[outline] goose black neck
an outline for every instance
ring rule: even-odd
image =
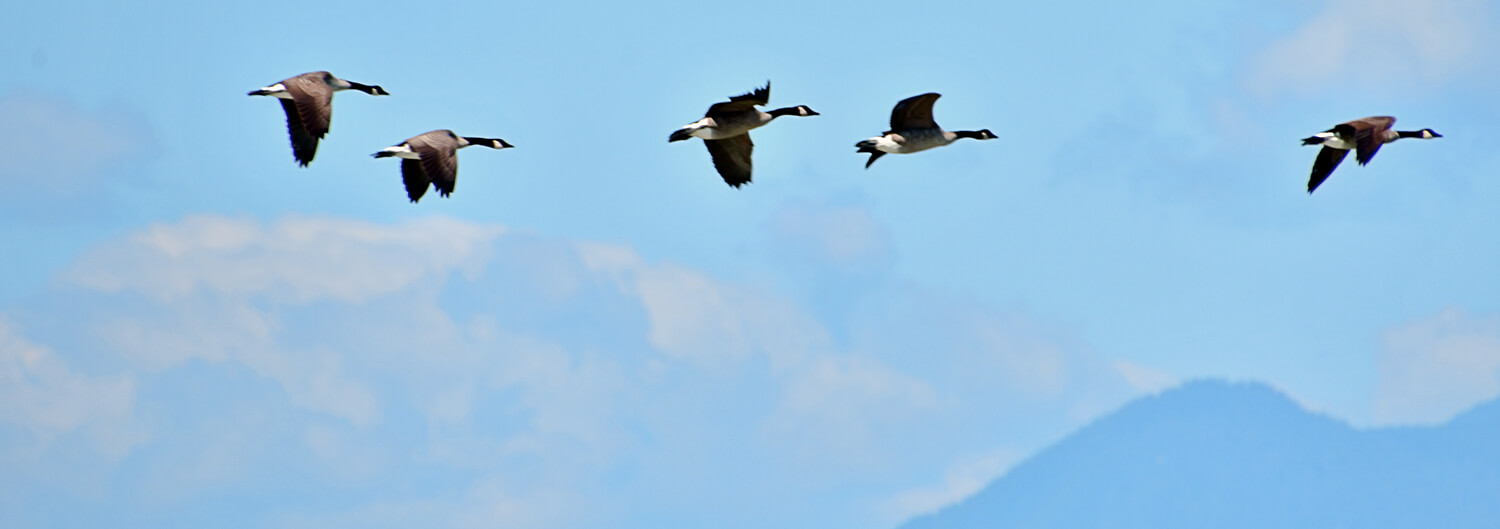
[[[349,81],[350,88],[364,92],[373,95],[388,95],[379,85],[365,85],[360,83]]]
[[[499,149],[513,146],[501,139],[497,139],[477,137],[462,137],[467,141],[469,145],[479,145]]]
[[[786,107],[772,110],[767,113],[774,117],[787,116],[796,116],[800,115],[800,107]]]
[[[980,131],[954,131],[956,138],[985,139],[985,135]]]
[[[1423,131],[1397,131],[1398,137],[1401,138],[1423,138]]]

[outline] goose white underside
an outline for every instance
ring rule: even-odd
[[[267,95],[281,99],[292,99],[291,95],[282,83],[279,83],[260,89],[260,91],[269,92]]]
[[[893,134],[870,138],[866,140],[873,143],[876,150],[892,154],[907,154],[919,152],[945,145],[952,142],[930,141],[916,141]]]
[[[1322,132],[1314,135],[1314,137],[1322,138],[1324,140],[1320,145],[1336,149],[1347,150],[1355,149],[1356,147],[1352,142],[1348,142],[1331,132]]]
[[[725,139],[742,134],[727,134],[715,128],[699,128],[690,132],[691,136],[707,140],[718,140]]]
[[[764,124],[766,122],[754,123],[750,126],[742,128],[736,127],[730,127],[735,130],[725,130],[718,127],[718,123],[711,118],[706,117],[698,121],[687,125],[681,128],[687,131],[693,137],[708,140],[720,140],[734,137],[742,135]]]
[[[871,142],[876,150],[887,153],[902,153],[907,152],[902,149],[902,145],[889,136],[871,137],[867,141]]]
[[[420,155],[412,150],[408,145],[405,144],[401,145],[384,148],[381,152],[390,153],[394,156],[405,159],[416,160],[420,160]]]

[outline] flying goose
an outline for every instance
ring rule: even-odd
[[[496,149],[513,148],[514,146],[501,139],[459,136],[450,130],[440,128],[408,139],[397,145],[382,150],[373,154],[374,158],[397,157],[402,159],[401,171],[408,196],[412,203],[418,202],[430,185],[438,190],[440,196],[447,197],[454,191],[458,162],[456,155],[458,149],[472,145],[480,145]]]
[[[897,103],[891,112],[890,129],[880,136],[861,141],[856,144],[857,152],[872,154],[865,165],[866,169],[882,156],[888,153],[909,154],[947,145],[962,137],[984,140],[997,138],[989,129],[974,131],[945,131],[935,123],[932,113],[933,104],[941,95],[937,93],[927,93],[905,99]]]
[[[768,104],[770,92],[770,81],[766,86],[742,95],[731,97],[729,101],[714,104],[707,111],[704,118],[684,126],[670,135],[669,143],[696,137],[703,139],[717,170],[728,185],[737,188],[751,181],[753,142],[748,134],[750,130],[760,127],[781,116],[815,116],[819,114],[805,105],[775,109],[768,112],[760,111],[754,107]]]
[[[1302,145],[1323,145],[1314,163],[1307,188],[1309,195],[1329,177],[1351,149],[1355,150],[1358,164],[1364,166],[1370,161],[1383,144],[1390,143],[1402,138],[1433,139],[1443,137],[1428,127],[1418,131],[1396,131],[1391,129],[1397,118],[1387,116],[1374,116],[1346,122],[1302,140]]]
[[[286,115],[287,124],[294,155],[300,166],[305,167],[313,160],[319,140],[328,132],[331,119],[331,102],[335,91],[354,89],[373,95],[390,95],[378,85],[366,85],[338,78],[326,71],[306,73],[286,79],[269,86],[248,93],[252,96],[271,96],[279,99]]]

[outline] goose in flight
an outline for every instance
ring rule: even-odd
[[[751,181],[752,165],[751,157],[754,145],[748,131],[762,126],[781,116],[815,116],[819,114],[805,105],[781,108],[765,112],[754,107],[769,104],[770,86],[769,80],[766,86],[742,95],[731,97],[729,101],[717,103],[710,107],[703,118],[680,128],[670,135],[669,142],[680,141],[695,137],[703,139],[717,170],[728,185],[737,188]]]
[[[1403,138],[1432,139],[1443,137],[1428,127],[1414,132],[1391,130],[1397,118],[1386,116],[1374,116],[1346,122],[1302,140],[1302,145],[1323,145],[1313,165],[1307,189],[1309,195],[1324,182],[1351,150],[1355,150],[1358,164],[1362,166],[1367,164],[1384,144],[1391,143]]]
[[[441,129],[424,133],[372,154],[374,158],[397,157],[402,158],[401,169],[403,179],[410,201],[415,204],[426,192],[429,186],[436,188],[440,196],[447,197],[454,191],[458,166],[457,150],[472,145],[480,145],[496,149],[514,148],[514,146],[501,139],[459,136],[450,130]]]
[[[305,167],[313,160],[319,142],[328,132],[331,119],[331,103],[335,91],[354,89],[373,95],[390,95],[378,85],[366,85],[338,78],[325,70],[301,74],[248,93],[252,96],[270,96],[279,99],[286,115],[287,125],[294,156],[300,166]]]
[[[905,154],[918,152],[950,144],[960,138],[971,138],[981,140],[997,138],[989,129],[974,131],[946,131],[936,124],[932,114],[932,106],[941,95],[937,93],[926,93],[902,100],[893,107],[890,119],[890,130],[883,132],[881,136],[870,138],[856,143],[857,152],[872,154],[865,165],[866,169],[886,153]]]

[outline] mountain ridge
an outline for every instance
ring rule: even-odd
[[[1500,450],[1491,446],[1500,435],[1500,405],[1493,401],[1476,406],[1441,425],[1359,429],[1328,416],[1307,411],[1264,383],[1195,381],[1130,402],[1021,463],[971,497],[946,508],[908,520],[900,529],[1155,527],[1159,528],[1393,528],[1402,527],[1489,528],[1500,526]]]

